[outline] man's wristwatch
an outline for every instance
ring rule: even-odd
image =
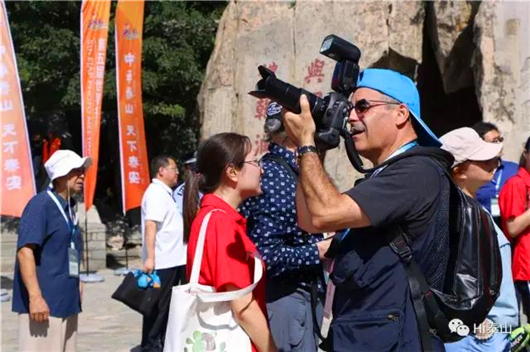
[[[297,148],[296,151],[296,156],[298,159],[302,157],[301,156],[307,153],[317,153],[318,155],[318,150],[315,146],[311,145],[305,145],[307,146],[302,146]]]

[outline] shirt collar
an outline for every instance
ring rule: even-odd
[[[153,178],[152,181],[152,183],[162,186],[165,190],[167,192],[171,195],[173,194],[173,190],[171,188],[161,181],[159,179]]]
[[[55,196],[58,200],[62,208],[66,210],[68,205],[66,200],[60,195],[58,193],[55,189],[51,187],[50,189],[51,191]],[[72,197],[70,197],[70,207],[74,207],[76,203],[75,199]]]
[[[273,142],[271,142],[268,149],[270,154],[278,156],[282,158],[287,161],[287,162],[294,170],[298,170],[298,166],[296,162],[295,153],[282,146],[279,145]]]
[[[210,206],[214,208],[222,210],[233,220],[239,224],[245,226],[246,224],[246,219],[221,198],[214,194],[206,194],[202,199],[201,203],[201,207],[205,207]]]

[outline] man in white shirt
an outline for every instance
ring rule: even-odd
[[[162,351],[163,347],[168,318],[171,287],[185,282],[186,246],[183,242],[183,225],[182,218],[173,198],[173,189],[177,183],[179,174],[176,162],[172,157],[162,155],[154,158],[151,163],[152,182],[143,196],[141,208],[142,232],[142,249],[143,271],[149,274],[156,270],[161,282],[161,291],[158,303],[150,314],[144,316],[143,321],[141,348],[142,352],[151,351]]]

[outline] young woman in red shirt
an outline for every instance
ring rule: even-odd
[[[217,292],[234,291],[251,285],[253,281],[254,265],[253,256],[257,255],[257,250],[246,234],[246,220],[236,211],[244,199],[261,194],[260,181],[262,170],[260,164],[252,150],[252,143],[248,137],[233,133],[223,133],[212,136],[201,144],[198,150],[195,176],[187,178],[184,193],[184,239],[188,241],[187,258],[187,277],[190,278],[200,227],[206,215],[216,208],[222,211],[212,212],[206,233],[204,249],[199,278],[199,284],[213,286]],[[251,339],[253,351],[268,352],[277,352],[276,347],[270,332],[266,315],[264,277],[250,294],[231,302],[232,310],[237,321]],[[197,204],[199,190],[204,194],[198,209]]]
[[[520,160],[520,167],[517,174],[508,180],[502,189],[499,198],[499,202],[501,213],[501,217],[504,233],[508,235],[512,242],[513,250],[513,262],[512,267],[513,277],[519,298],[522,302],[523,306],[523,310],[527,317],[530,317],[530,138],[528,138]]]

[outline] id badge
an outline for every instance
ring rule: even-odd
[[[500,209],[498,199],[497,197],[491,199],[491,215],[494,217],[500,217]]]
[[[73,248],[69,248],[68,250],[69,264],[69,276],[72,277],[78,278],[79,276],[79,267],[78,254],[77,250]]]

